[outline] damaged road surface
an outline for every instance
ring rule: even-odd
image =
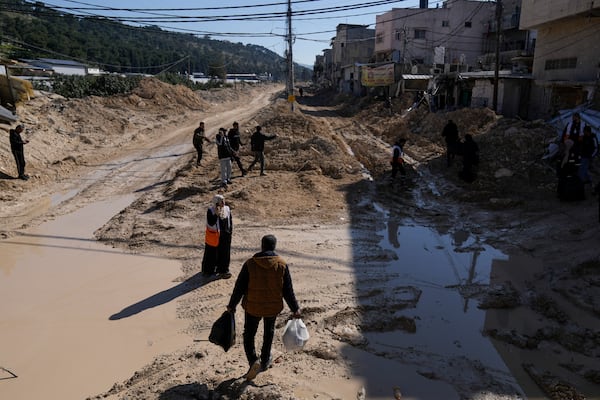
[[[116,326],[139,323],[159,312],[166,320],[146,334],[172,332],[176,344],[103,388],[90,376],[87,395],[94,399],[199,399],[220,398],[259,399],[443,399],[599,398],[600,386],[598,379],[598,284],[599,280],[597,202],[589,192],[585,201],[571,205],[556,200],[554,170],[539,157],[554,132],[542,123],[507,120],[488,110],[463,110],[434,114],[421,109],[391,116],[382,104],[368,99],[340,99],[328,94],[306,92],[293,112],[283,97],[272,97],[267,106],[253,107],[251,99],[263,98],[264,87],[237,92],[197,93],[200,103],[184,92],[179,94],[200,109],[181,107],[181,115],[160,126],[161,94],[169,94],[171,103],[185,104],[154,83],[155,95],[141,106],[139,101],[125,103],[136,134],[127,131],[132,144],[145,152],[148,165],[138,169],[137,161],[124,168],[137,179],[136,185],[120,185],[117,173],[76,194],[54,191],[57,187],[32,166],[38,186],[30,189],[2,179],[4,202],[15,210],[42,195],[70,197],[63,205],[26,222],[31,230],[45,219],[50,223],[98,200],[115,201],[99,219],[94,235],[110,253],[120,250],[165,262],[164,266],[147,268],[157,275],[141,294],[123,287],[129,298],[100,317]],[[280,335],[290,314],[286,309],[277,319],[272,366],[249,384],[242,378],[248,368],[241,343],[243,312],[236,313],[238,340],[228,353],[207,341],[211,325],[224,310],[236,279],[208,281],[200,276],[206,206],[217,192],[230,204],[234,219],[231,270],[235,278],[245,260],[258,250],[261,235],[272,233],[278,237],[278,253],[288,262],[310,339],[301,352],[285,352]],[[215,147],[208,145],[200,168],[192,151],[191,133],[200,119],[206,120],[210,138],[219,127],[229,128],[234,118],[241,123],[243,166],[253,160],[248,140],[256,125],[278,138],[266,143],[266,177],[254,171],[243,177],[235,164],[232,184],[221,188]],[[461,137],[470,132],[482,148],[478,179],[469,185],[458,178],[461,162],[447,168],[441,131],[448,118],[458,123]],[[87,168],[101,170],[100,155],[115,150],[88,132],[90,144],[73,150],[78,166],[65,161],[48,168],[62,179],[74,179]],[[391,145],[399,135],[406,138],[407,180],[391,183],[389,178]],[[118,261],[111,276],[135,288],[147,265],[132,274]],[[7,225],[1,245],[24,238],[20,225]],[[2,366],[20,376],[0,382],[0,390],[24,376],[2,360]],[[178,261],[178,274],[156,272],[174,260]],[[111,140],[102,123],[91,118],[87,123]],[[59,227],[53,235],[92,239],[84,234],[73,235]],[[67,331],[76,331],[84,318],[63,327]],[[169,166],[155,172],[151,166],[163,161]],[[126,348],[118,359],[136,358]],[[119,208],[115,199],[134,196]],[[91,363],[82,369],[93,372],[98,366]],[[172,140],[154,130],[173,133]],[[168,142],[182,146],[169,152]],[[34,281],[37,265],[30,266]]]

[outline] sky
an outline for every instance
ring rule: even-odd
[[[209,35],[212,39],[260,45],[284,57],[287,46],[287,18],[288,4],[287,0],[224,0],[215,1],[183,0],[80,0],[47,0],[42,2],[60,11],[81,15],[120,18],[121,22],[133,25],[154,25],[163,29],[202,36]],[[292,18],[292,53],[294,62],[312,67],[316,56],[322,54],[323,49],[330,48],[330,41],[335,36],[337,24],[359,24],[374,29],[376,16],[396,8],[417,8],[420,0],[293,0],[291,4]],[[440,5],[442,0],[429,0],[429,7]]]

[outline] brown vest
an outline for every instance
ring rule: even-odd
[[[246,312],[257,317],[270,317],[278,315],[283,309],[283,278],[286,266],[285,262],[280,256],[271,257],[271,265],[268,267],[259,266],[254,257],[247,261],[247,265],[249,276],[248,290],[242,301],[242,305]]]

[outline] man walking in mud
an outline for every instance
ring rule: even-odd
[[[243,337],[244,349],[250,367],[245,377],[247,381],[252,381],[259,372],[267,370],[272,364],[271,349],[275,331],[276,318],[283,309],[283,299],[293,313],[292,318],[301,318],[299,306],[295,296],[291,276],[287,265],[284,259],[275,253],[277,239],[274,235],[264,235],[261,241],[261,252],[257,253],[244,263],[235,283],[234,289],[227,307],[228,312],[234,313],[238,303],[242,300],[242,306],[245,311],[245,319]],[[255,337],[261,318],[263,322],[263,342],[260,357],[256,355],[255,342]]]

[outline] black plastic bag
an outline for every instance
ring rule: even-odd
[[[235,343],[235,314],[228,311],[225,311],[213,324],[209,337],[209,341],[223,348],[226,353]]]

